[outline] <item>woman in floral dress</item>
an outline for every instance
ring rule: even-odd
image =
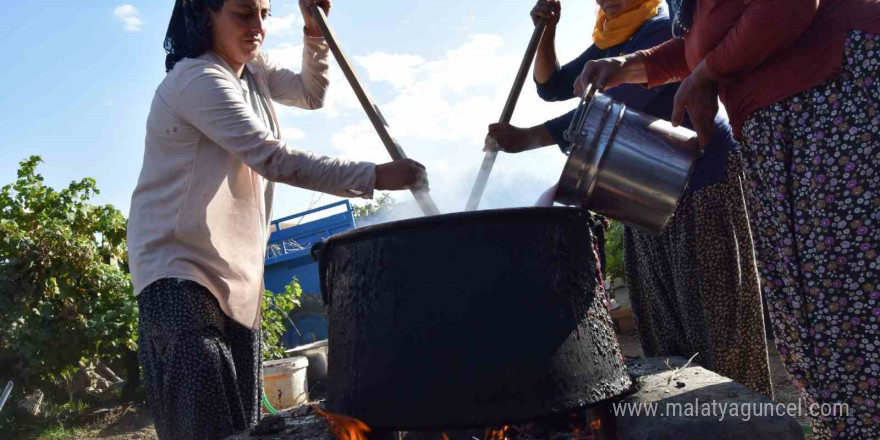
[[[875,0],[742,0],[675,0],[674,38],[652,49],[629,56],[599,60],[585,67],[576,87],[582,90],[589,82],[610,88],[623,83],[642,83],[652,86],[684,78],[676,98],[673,122],[679,122],[686,111],[704,143],[710,138],[719,95],[728,111],[737,137],[741,140],[755,190],[752,221],[761,273],[777,344],[789,374],[806,399],[816,438],[880,439],[880,349],[880,262],[877,257],[880,245],[880,84],[880,4]]]

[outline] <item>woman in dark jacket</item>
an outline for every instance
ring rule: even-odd
[[[695,360],[704,366],[740,382],[768,396],[772,395],[761,298],[746,202],[749,189],[742,159],[723,110],[716,117],[714,134],[695,170],[686,193],[667,229],[660,236],[651,236],[627,227],[625,231],[625,253],[626,277],[642,347],[647,356],[697,356]],[[547,101],[575,99],[574,83],[587,61],[632,53],[667,40],[671,37],[671,21],[665,3],[649,0],[599,0],[600,11],[593,36],[594,44],[575,60],[560,67],[555,54],[554,39],[561,8],[559,0],[540,0],[532,12],[533,19],[546,18],[548,25],[539,47],[535,69],[538,94]],[[565,151],[570,147],[562,135],[572,121],[573,112],[531,128],[523,129],[504,124],[490,125],[489,133],[497,142],[502,151],[513,153],[555,144]],[[608,96],[630,107],[662,119],[671,119],[677,84],[650,89],[637,86],[622,86],[606,92]]]

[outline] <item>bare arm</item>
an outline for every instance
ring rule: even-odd
[[[534,72],[534,77],[536,82],[543,84],[550,80],[559,64],[555,48],[555,38],[556,30],[561,14],[561,5],[560,0],[539,0],[535,7],[531,10],[531,16],[535,24],[539,18],[545,19],[547,26],[538,47],[535,61]]]

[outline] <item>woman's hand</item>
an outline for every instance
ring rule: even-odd
[[[317,5],[323,9],[325,14],[329,15],[332,4],[332,0],[299,0],[299,4],[305,23],[305,35],[312,37],[322,37],[323,34],[317,22],[313,17],[310,10],[311,6]]]
[[[489,130],[483,150],[484,152],[501,151],[508,153],[518,153],[554,144],[552,137],[543,125],[538,126],[526,129],[503,123],[497,123],[489,125]]]
[[[674,106],[671,123],[675,126],[679,126],[682,122],[686,111],[690,117],[691,122],[698,135],[700,146],[705,147],[709,144],[714,128],[714,120],[719,110],[717,81],[708,74],[703,61],[681,84],[674,100]]]
[[[411,159],[402,159],[404,160],[394,161],[376,166],[375,172],[376,176],[375,189],[380,191],[385,190],[403,190],[407,189],[422,190],[429,190],[426,168],[421,164]]]
[[[582,96],[588,85],[592,84],[602,90],[615,87],[622,84],[637,83],[647,83],[647,74],[644,60],[640,55],[632,54],[622,57],[606,58],[587,62],[574,84],[574,90],[575,96]]]
[[[533,22],[536,26],[539,19],[543,18],[548,26],[554,27],[558,24],[561,17],[561,4],[560,0],[538,0],[537,3],[530,13]]]

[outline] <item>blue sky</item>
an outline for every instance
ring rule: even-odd
[[[101,192],[95,202],[112,204],[127,214],[130,196],[141,168],[146,118],[155,89],[164,76],[163,40],[173,0],[70,1],[34,0],[27,2],[5,2],[0,19],[0,42],[9,60],[0,74],[0,186],[13,181],[19,161],[32,154],[41,155],[45,162],[40,169],[49,184],[58,187],[87,176],[96,178]],[[483,155],[481,148],[486,125],[497,121],[532,29],[528,15],[534,0],[411,0],[402,2],[350,0],[335,0],[330,23],[408,155],[428,166],[432,192],[443,212],[462,211]],[[383,162],[389,158],[333,60],[331,88],[325,109],[311,112],[287,108],[280,113],[284,139],[296,147],[328,155]],[[553,146],[538,152],[500,156],[481,208],[527,206],[558,179],[565,157]],[[300,65],[302,19],[294,0],[275,0],[265,49],[295,69]],[[589,44],[596,6],[593,0],[565,0],[557,44],[562,60],[573,58]],[[565,112],[576,103],[542,103],[528,81],[512,122],[528,127]],[[305,210],[317,197],[308,190],[286,187],[276,191],[275,218]],[[394,194],[401,202],[411,199],[407,193]],[[323,195],[318,205],[338,200]]]

